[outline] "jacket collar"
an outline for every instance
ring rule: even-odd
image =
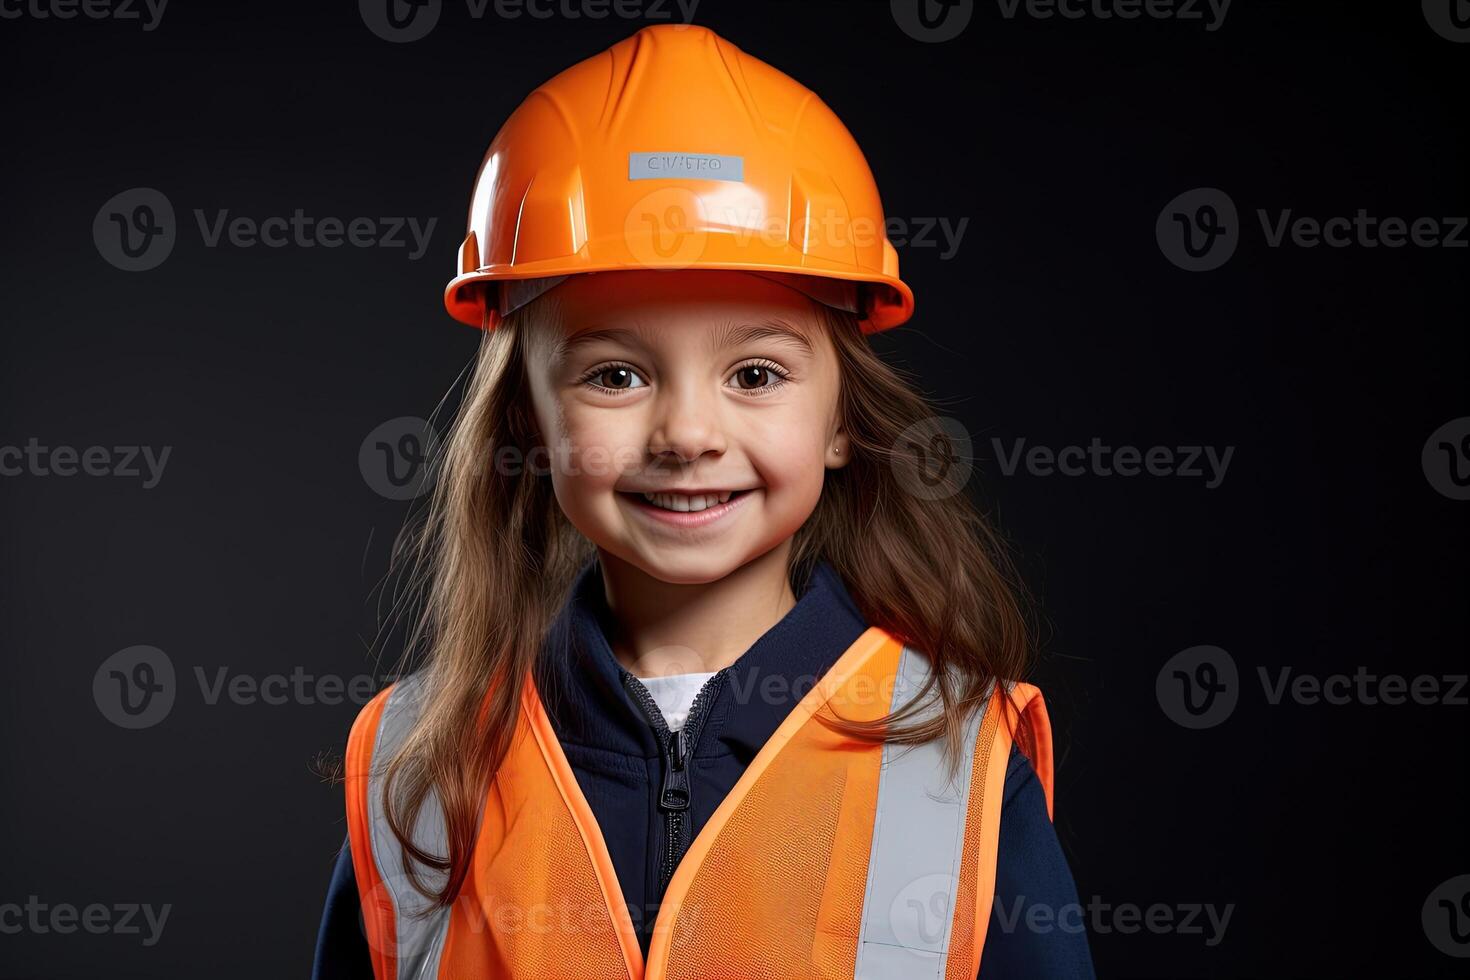
[[[748,763],[801,698],[868,627],[835,569],[825,559],[817,562],[797,593],[797,603],[724,672],[725,676],[694,750],[700,756],[732,754]],[[652,729],[622,683],[623,669],[611,649],[604,624],[611,622],[598,559],[594,556],[580,571],[561,610],[551,624],[536,669],[536,684],[553,727],[562,743],[595,748],[621,755],[651,758],[660,754]]]

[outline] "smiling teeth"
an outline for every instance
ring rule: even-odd
[[[691,495],[668,493],[642,493],[643,498],[648,502],[663,509],[682,512],[697,512],[728,501],[733,491],[725,491],[717,494],[703,494]]]

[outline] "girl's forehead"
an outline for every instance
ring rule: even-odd
[[[812,354],[821,327],[811,300],[796,290],[763,278],[736,272],[668,272],[640,271],[575,276],[548,293],[559,349],[563,353],[601,341],[647,346],[695,340],[719,348],[763,340],[785,342]]]
[[[727,316],[733,311],[810,311],[810,300],[796,290],[761,276],[730,270],[620,270],[572,276],[553,291],[566,312],[580,314],[667,316],[690,315]]]

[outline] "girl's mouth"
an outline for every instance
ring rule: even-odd
[[[717,521],[741,507],[752,490],[735,490],[716,493],[691,495],[681,494],[647,494],[639,492],[618,492],[619,496],[627,500],[636,511],[658,522],[681,527],[703,526]]]

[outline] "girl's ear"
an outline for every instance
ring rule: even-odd
[[[850,460],[850,444],[847,434],[840,429],[833,437],[827,450],[825,463],[827,468],[836,469],[846,466]]]

